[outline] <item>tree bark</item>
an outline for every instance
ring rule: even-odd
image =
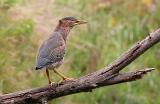
[[[83,92],[91,92],[93,89],[105,86],[122,83],[127,82],[134,81],[138,79],[141,79],[144,74],[153,70],[155,68],[147,68],[142,70],[138,70],[134,72],[122,73],[120,73],[121,70],[127,66],[151,47],[160,41],[160,29],[157,30],[147,35],[147,37],[142,40],[143,41],[138,42],[129,49],[118,58],[110,64],[104,68],[100,70],[81,77],[77,79],[70,81],[66,81],[62,83],[56,83],[51,86],[46,86],[38,88],[31,89],[23,91],[11,93],[0,96],[0,104],[47,104],[48,101],[56,98],[76,93]]]

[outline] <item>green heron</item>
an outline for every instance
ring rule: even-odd
[[[43,69],[45,68],[47,77],[50,85],[52,83],[49,74],[49,69],[53,70],[54,72],[62,78],[62,80],[64,80],[68,79],[67,77],[55,70],[63,63],[63,61],[64,57],[66,48],[66,45],[67,37],[70,31],[74,26],[86,23],[87,22],[77,20],[73,17],[65,17],[61,19],[60,19],[58,24],[54,31],[50,34],[49,38],[43,42],[39,49],[36,59],[36,63],[35,68],[36,70]]]

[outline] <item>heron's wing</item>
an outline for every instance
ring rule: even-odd
[[[49,39],[44,42],[41,46],[39,50],[39,52],[37,56],[36,63],[36,67],[40,69],[41,68],[45,67],[49,65],[51,65],[58,62],[62,61],[65,53],[65,43],[61,35],[57,33],[53,34],[53,35],[49,37]]]

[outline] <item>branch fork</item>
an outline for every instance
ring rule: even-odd
[[[138,42],[125,52],[118,58],[110,64],[104,68],[100,70],[81,77],[72,81],[68,81],[58,84],[54,84],[51,86],[46,86],[18,92],[14,92],[9,94],[0,95],[0,104],[47,104],[48,101],[56,98],[81,92],[91,92],[93,89],[101,87],[106,86],[128,82],[134,81],[142,78],[146,73],[150,72],[155,69],[153,68],[147,68],[142,70],[138,70],[133,72],[123,73],[119,72],[123,69],[136,59],[146,51],[154,45],[160,42],[160,29],[157,29],[157,30],[151,33],[145,38],[142,40]]]

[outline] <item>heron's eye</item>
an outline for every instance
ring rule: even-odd
[[[70,28],[73,28],[73,25],[71,25]]]

